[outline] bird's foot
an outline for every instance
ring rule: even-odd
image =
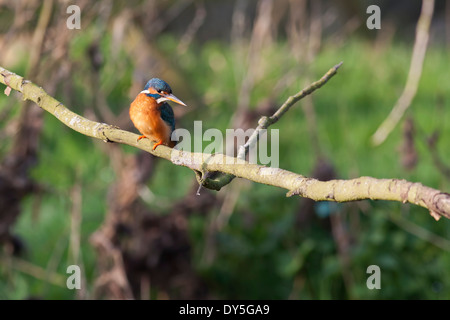
[[[163,140],[158,141],[160,142],[155,143],[152,149],[153,150],[155,150],[157,146],[161,145],[162,143],[163,145]]]
[[[144,138],[148,138],[144,135],[142,135],[138,137],[137,140],[138,141]]]

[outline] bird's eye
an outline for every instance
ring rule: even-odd
[[[162,90],[160,89],[157,90],[158,93],[162,93]]]

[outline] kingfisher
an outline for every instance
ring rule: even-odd
[[[181,105],[186,106],[186,104],[172,94],[172,90],[166,82],[157,78],[152,78],[146,84],[143,91],[140,92],[130,106],[129,112],[132,122],[142,135],[136,140],[138,141],[143,138],[147,138],[155,142],[152,150],[162,144],[170,147],[174,147],[176,143],[171,140],[171,135],[175,128],[175,119],[173,109],[166,101],[172,101]]]

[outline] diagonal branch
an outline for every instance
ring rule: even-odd
[[[409,107],[417,91],[418,85],[421,77],[423,64],[427,48],[427,45],[429,37],[429,30],[434,8],[434,0],[423,0],[422,5],[422,9],[416,29],[416,35],[407,82],[402,93],[394,107],[388,116],[373,135],[371,139],[373,144],[376,146],[382,144],[401,119],[406,111]]]
[[[0,82],[5,84],[9,87],[22,93],[24,98],[33,101],[69,127],[85,135],[109,142],[118,142],[139,148],[159,157],[166,159],[177,165],[185,166],[197,172],[219,172],[261,183],[287,189],[288,196],[297,195],[319,201],[323,200],[341,202],[367,199],[400,201],[404,203],[409,202],[427,208],[436,220],[443,216],[450,219],[450,194],[415,183],[404,180],[390,179],[377,179],[369,177],[362,177],[350,180],[333,180],[324,182],[281,169],[265,167],[257,164],[251,164],[242,159],[231,157],[221,154],[212,154],[193,153],[169,148],[162,145],[153,151],[152,149],[153,143],[146,139],[137,142],[138,135],[107,124],[89,120],[69,110],[63,104],[47,94],[42,88],[5,69],[0,66]],[[268,125],[270,121],[276,121],[303,95],[309,94],[306,91],[288,99],[287,103],[276,113],[276,117],[267,118],[267,123],[260,121],[261,126]],[[325,83],[315,82],[311,88],[311,92]]]
[[[259,120],[259,124],[255,131],[244,146],[241,146],[238,155],[238,159],[245,159],[246,155],[251,147],[257,142],[262,131],[266,129],[271,125],[275,123],[297,102],[306,96],[310,94],[321,87],[326,84],[328,80],[336,74],[338,69],[344,62],[340,62],[328,71],[322,78],[315,82],[310,85],[295,95],[288,98],[284,104],[270,117],[263,117]]]

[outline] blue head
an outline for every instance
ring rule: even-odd
[[[141,93],[145,93],[149,97],[154,98],[159,104],[165,101],[169,100],[185,106],[187,105],[172,94],[172,90],[168,84],[164,81],[157,78],[153,78],[149,80]]]
[[[172,91],[169,85],[164,81],[158,78],[151,78],[147,83],[144,89],[144,90],[148,90],[149,88],[153,88],[157,91],[159,92],[163,91],[168,93],[172,93]]]

